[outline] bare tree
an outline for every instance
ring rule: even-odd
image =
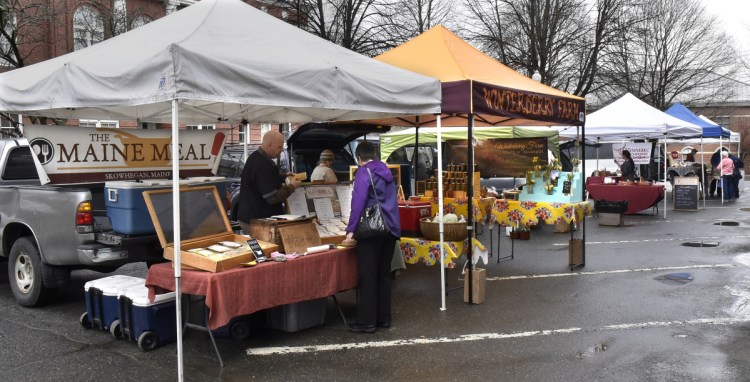
[[[287,21],[318,36],[354,51],[364,54],[372,54],[382,49],[383,40],[377,38],[379,25],[375,22],[375,18],[378,13],[379,0],[278,0],[275,5],[289,10],[294,15]]]
[[[153,20],[152,14],[156,12],[157,6],[148,6],[144,5],[128,8],[125,0],[106,0],[82,5],[77,8],[73,16],[74,40],[74,51],[121,34],[145,24]]]
[[[56,17],[49,1],[0,0],[0,38],[0,67],[17,68],[25,66],[27,60],[45,48],[47,43],[46,26],[55,21]]]
[[[586,30],[580,26],[586,19],[586,0],[466,0],[469,16],[476,22],[476,26],[468,32],[470,38],[501,61],[512,68],[528,75],[538,71],[542,78],[542,82],[558,87],[566,88],[570,81],[566,72],[575,56],[578,41],[582,38]]]
[[[379,6],[379,12],[378,23],[381,35],[384,42],[384,47],[392,48],[401,44],[439,24],[451,23],[453,19],[453,2],[446,0],[395,0],[388,3],[384,3]]]
[[[662,109],[679,100],[690,100],[694,103],[715,102],[732,96],[725,85],[737,68],[736,54],[727,35],[717,29],[716,17],[708,16],[701,4],[694,0],[654,0],[636,4],[631,10],[638,21],[619,42],[603,64],[607,67],[602,70],[602,80],[609,85],[603,92],[612,96],[630,92],[657,108]]]

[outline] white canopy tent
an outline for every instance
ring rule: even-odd
[[[641,139],[661,139],[666,149],[666,139],[675,138],[681,138],[700,137],[704,131],[701,127],[671,116],[645,103],[630,93],[627,93],[617,100],[586,117],[586,136],[596,140],[596,142]],[[560,129],[560,137],[576,138],[571,129]],[[666,196],[664,202],[664,218],[666,218]],[[666,175],[666,161],[664,161],[664,172]]]
[[[180,11],[124,34],[85,49],[0,75],[0,110],[47,117],[91,119],[123,119],[172,124],[172,158],[179,157],[179,123],[254,122],[276,123],[365,119],[440,113],[441,86],[439,81],[365,57],[303,31],[237,0],[203,0]],[[174,205],[179,206],[179,162],[172,160]],[[180,313],[178,308],[178,379],[183,380],[183,370]],[[180,263],[180,224],[174,224],[175,265]],[[175,283],[179,307],[181,270],[178,265],[175,269]],[[173,221],[180,222],[180,208],[174,208]]]

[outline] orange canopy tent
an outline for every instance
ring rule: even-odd
[[[438,138],[441,142],[440,126],[466,126],[469,139],[473,138],[473,126],[532,125],[564,125],[583,126],[585,121],[585,99],[564,92],[545,85],[521,74],[481,52],[442,26],[437,26],[411,40],[376,57],[380,61],[440,80],[442,91],[441,114],[391,118],[367,122],[387,125],[406,126],[437,126]],[[472,274],[473,248],[470,244],[467,249],[468,266],[467,279],[472,286]],[[468,211],[473,211],[473,181],[467,178]],[[445,282],[442,255],[441,257],[441,280],[442,310],[445,310]],[[438,211],[442,216],[442,187],[438,187]],[[473,233],[473,213],[468,213],[467,229]],[[467,145],[469,162],[474,164],[473,145]],[[441,222],[440,227],[440,249],[443,244],[443,226]],[[468,289],[469,304],[473,301],[473,288]],[[438,168],[442,170],[442,157],[438,154]],[[438,184],[442,185],[442,171],[438,171]],[[585,244],[585,228],[583,228],[583,239]]]
[[[442,126],[467,126],[469,114],[473,114],[475,126],[522,125],[583,125],[585,118],[585,100],[543,84],[521,74],[486,55],[442,26],[437,26],[411,40],[376,57],[377,60],[440,80],[442,84]],[[436,115],[423,115],[414,117],[379,120],[378,123],[401,126],[436,126]]]

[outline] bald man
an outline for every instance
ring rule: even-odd
[[[289,183],[285,183],[285,176],[281,175],[278,166],[273,160],[278,158],[283,150],[284,142],[284,136],[278,130],[270,130],[263,136],[260,148],[251,154],[245,163],[241,179],[241,184],[237,215],[239,223],[243,230],[248,233],[250,232],[250,219],[268,218],[268,217],[285,213],[284,209],[282,204],[293,191],[300,186],[300,181],[293,180]]]

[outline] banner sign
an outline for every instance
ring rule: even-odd
[[[171,149],[172,145],[171,129],[155,130],[127,129],[98,129],[79,127],[47,126],[28,126],[23,128],[31,149],[36,155],[53,184],[68,184],[145,179],[164,179],[172,177]],[[209,176],[216,173],[224,147],[225,133],[214,130],[184,130],[180,133],[180,177],[197,176]]]
[[[629,151],[634,162],[637,165],[645,164],[646,165],[650,163],[652,152],[652,143],[637,143],[627,142],[625,143],[620,143],[612,144],[613,156],[614,161],[619,165],[623,162],[622,153],[624,149]]]
[[[544,94],[527,92],[474,81],[472,90],[473,104],[473,112],[477,114],[486,114],[541,121],[553,122],[563,125],[582,125],[585,121],[585,101],[583,100],[558,97]]]
[[[537,157],[540,164],[548,164],[548,141],[546,137],[540,138],[509,138],[476,140],[474,151],[474,160],[482,177],[524,177],[527,171],[532,169],[532,159]],[[467,154],[467,139],[458,141],[447,141],[450,152],[450,160],[454,163],[468,163]]]

